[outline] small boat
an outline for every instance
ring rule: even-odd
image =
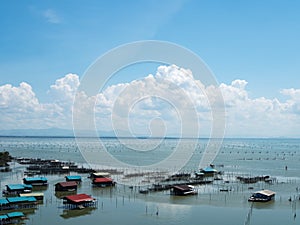
[[[80,209],[84,209],[86,207],[82,205],[78,205],[79,206],[76,208]]]
[[[144,194],[148,194],[149,192],[149,190],[147,189],[141,189],[140,188],[139,193]]]
[[[228,192],[231,191],[227,188],[222,188],[218,191],[223,192]]]

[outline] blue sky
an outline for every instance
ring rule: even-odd
[[[283,89],[300,89],[300,83],[298,78],[300,74],[300,2],[295,0],[283,1],[274,0],[264,1],[199,1],[195,0],[185,1],[67,1],[2,1],[0,9],[0,25],[1,29],[0,42],[0,85],[10,84],[17,87],[22,81],[30,84],[40,103],[49,101],[49,89],[56,81],[69,73],[77,74],[80,78],[91,63],[107,51],[119,45],[134,41],[150,39],[168,41],[181,45],[193,51],[202,58],[214,73],[219,83],[229,84],[233,81],[238,79],[247,81],[247,93],[249,97],[285,100],[286,96],[279,93]],[[139,68],[139,74],[133,72],[115,79],[114,83],[124,83],[156,71],[156,67],[147,65],[144,69]]]

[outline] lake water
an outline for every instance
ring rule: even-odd
[[[64,180],[64,175],[55,175],[47,176],[50,184],[48,189],[44,191],[45,197],[44,202],[35,210],[24,212],[29,219],[24,222],[28,224],[44,225],[57,224],[179,224],[192,224],[221,225],[246,224],[261,225],[270,224],[277,225],[300,224],[300,203],[298,189],[300,192],[300,139],[225,139],[217,156],[213,162],[218,170],[224,171],[223,180],[219,180],[209,185],[196,186],[199,194],[195,196],[176,197],[170,195],[169,191],[157,192],[145,195],[138,192],[138,187],[130,188],[126,185],[118,184],[113,188],[93,188],[90,180],[86,174],[82,174],[83,181],[77,192],[90,194],[98,200],[98,209],[68,210],[63,208],[62,200],[55,195],[53,184]],[[9,151],[12,156],[51,159],[56,159],[74,162],[88,166],[77,146],[74,138],[66,138],[0,137],[0,151]],[[153,164],[169,156],[178,144],[179,139],[165,139],[160,141],[148,139],[123,139],[121,142],[113,138],[101,139],[108,152],[116,158],[130,164],[140,166]],[[207,139],[196,140],[196,147],[191,159],[182,171],[191,172],[197,170],[201,158],[208,143]],[[12,162],[11,167],[14,171],[7,173],[0,173],[1,183],[1,188],[4,189],[6,184],[22,182],[24,166]],[[275,202],[250,204],[247,200],[253,191],[261,189],[270,189],[276,192]],[[236,180],[236,175],[249,176],[269,175],[276,180],[272,185],[261,181],[255,184],[242,184]],[[92,138],[84,138],[80,140],[87,151],[97,153],[98,139]],[[123,144],[136,148],[149,149],[155,146],[153,150],[144,152],[131,150]],[[185,139],[182,148],[188,148],[192,146],[195,140]],[[226,192],[219,192],[223,187],[232,191]]]

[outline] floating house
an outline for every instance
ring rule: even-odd
[[[97,202],[95,198],[91,197],[90,195],[84,194],[75,194],[77,195],[73,195],[65,196],[63,199],[63,204],[64,204],[70,209],[82,209],[88,207],[95,207],[97,206]]]
[[[44,177],[25,177],[27,178],[23,178],[23,182],[24,184],[28,184],[34,186],[48,186],[48,180]]]
[[[44,196],[44,194],[39,192],[35,192],[31,193],[20,193],[19,196],[22,197],[34,197],[38,200],[43,200]]]
[[[92,182],[93,185],[99,187],[104,187],[113,186],[115,185],[115,181],[114,183],[113,179],[106,177],[104,178],[94,178]]]
[[[6,210],[21,209],[32,208],[36,208],[37,205],[37,201],[35,197],[9,197],[5,199],[0,199],[0,210]]]
[[[256,183],[262,181],[267,182],[265,183],[269,183],[273,182],[274,179],[271,179],[270,176],[263,176],[247,177],[237,176],[237,179],[244,183],[249,183],[247,184]]]
[[[82,180],[81,176],[76,175],[75,177],[75,175],[71,176],[72,175],[68,176],[65,177],[67,182],[70,181],[74,181],[78,183],[78,184],[82,182]]]
[[[20,184],[9,184],[7,185],[6,186],[6,190],[3,191],[3,195],[18,195],[20,193],[30,193],[32,190],[32,185]]]
[[[248,200],[248,201],[257,202],[267,202],[272,200],[276,197],[275,196],[276,193],[272,191],[268,190],[260,190],[262,191],[258,191],[252,194]]]
[[[76,191],[77,189],[77,185],[78,185],[76,181],[68,181],[66,182],[60,182],[55,184],[55,191]]]
[[[0,220],[1,222],[5,220],[9,217],[5,214],[6,215],[0,215]],[[0,225],[1,224],[3,223],[0,223]]]
[[[8,224],[9,220],[8,222],[9,219],[7,215],[6,214],[4,215],[0,215],[0,223],[1,225],[4,224]]]
[[[13,208],[35,208],[37,204],[37,199],[34,197],[8,197],[10,198],[6,198],[9,203],[9,205]]]
[[[190,179],[191,175],[190,173],[177,173],[175,174],[174,174],[167,178],[166,181],[175,181],[186,180]]]
[[[10,203],[6,200],[8,199],[0,199],[0,211],[3,210],[10,209],[9,204]]]
[[[9,212],[11,213],[7,213],[8,218],[23,218],[26,216],[21,212]]]
[[[205,175],[209,175],[213,176],[214,174],[218,173],[218,171],[212,167],[210,166],[203,169],[199,169],[201,170],[199,171]]]
[[[90,174],[90,178],[94,179],[95,178],[106,178],[110,177],[111,174],[107,172],[95,172]]]
[[[25,215],[21,212],[10,212],[12,213],[3,214],[5,215],[0,215],[0,223],[1,225],[4,224],[15,224],[19,222],[19,220],[21,220],[26,219]]]
[[[189,195],[193,195],[197,194],[197,192],[194,187],[195,186],[189,185],[176,185],[172,187],[170,193],[173,195],[182,196]]]

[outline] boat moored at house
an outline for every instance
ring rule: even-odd
[[[90,178],[94,179],[97,178],[108,178],[112,175],[110,173],[106,172],[95,172],[90,174]]]
[[[196,178],[197,179],[203,179],[205,175],[203,172],[196,172],[194,173]]]
[[[44,193],[38,192],[34,192],[30,193],[21,193],[20,192],[19,197],[34,197],[38,200],[43,201],[44,197]]]

